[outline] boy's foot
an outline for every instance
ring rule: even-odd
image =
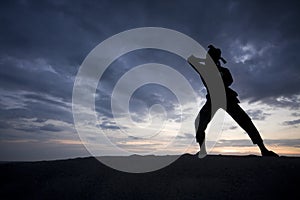
[[[197,154],[199,156],[197,157],[201,159],[204,158],[207,154],[206,150],[205,152],[204,152],[200,150]]]
[[[275,157],[279,157],[279,155],[272,151],[266,150],[268,151],[265,151],[261,152],[262,156]]]
[[[199,144],[200,148],[200,150],[197,154],[199,159],[200,158],[204,158],[207,154],[205,143],[205,141],[202,146],[202,148]]]

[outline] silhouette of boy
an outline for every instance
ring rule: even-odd
[[[240,127],[244,129],[252,140],[253,144],[257,144],[261,152],[261,156],[272,156],[277,157],[278,155],[272,151],[270,151],[266,148],[260,135],[258,131],[252,122],[250,118],[246,113],[239,105],[240,101],[237,99],[238,94],[228,86],[232,85],[233,79],[230,72],[227,68],[221,66],[220,61],[221,59],[224,64],[227,62],[221,57],[221,51],[219,48],[215,48],[212,44],[208,46],[209,49],[207,53],[211,58],[217,67],[220,74],[222,78],[224,84],[227,101],[227,107],[226,111],[240,126]],[[211,120],[215,113],[212,113],[211,108],[211,101],[208,89],[204,81],[204,84],[207,89],[208,93],[206,96],[207,100],[205,104],[200,111],[197,118],[195,122],[196,132],[196,139],[200,146],[200,150],[198,154],[200,158],[206,156],[205,137],[205,130],[208,124]],[[195,59],[199,62],[205,62],[206,59],[197,58],[193,57]],[[199,119],[199,124],[197,123]]]

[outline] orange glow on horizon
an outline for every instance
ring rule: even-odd
[[[55,140],[51,140],[51,142],[62,144],[71,145],[82,145],[85,143],[79,140],[74,140],[60,139],[62,140],[57,139]]]
[[[208,150],[208,154],[219,155],[219,154],[224,155],[261,155],[260,152],[259,148],[256,146],[248,147],[237,147],[231,146],[233,147],[218,146],[214,146],[209,152]],[[300,156],[300,149],[299,147],[281,146],[267,146],[268,149],[273,151],[282,156]],[[198,146],[199,145],[194,145],[188,149],[187,153],[194,154],[199,151]]]

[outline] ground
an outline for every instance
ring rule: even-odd
[[[185,154],[172,164],[160,170],[154,172],[138,174],[119,172],[104,165],[94,158],[80,158],[64,160],[31,162],[12,162],[0,164],[0,193],[1,199],[116,199],[120,200],[133,199],[216,199],[300,199],[299,191],[300,181],[300,158],[292,157],[282,157],[278,158],[251,156],[227,156],[213,155],[200,159],[193,155]]]

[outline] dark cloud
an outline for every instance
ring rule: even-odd
[[[103,120],[103,118],[101,123],[96,126],[105,130],[109,129],[110,130],[119,130],[120,128],[124,129],[123,128],[125,129],[127,127],[120,127],[116,124],[117,123],[113,121],[106,119],[108,120]]]
[[[39,119],[34,120],[34,122],[42,123],[48,121],[46,119],[42,119],[38,118]]]
[[[186,136],[184,137],[190,138],[194,138],[196,136],[194,134],[188,133],[183,134]]]
[[[296,119],[296,120],[285,121],[284,120],[283,125],[292,126],[296,126],[300,124],[300,119]]]
[[[42,102],[27,101],[26,100],[25,105],[23,108],[1,109],[0,108],[1,119],[11,120],[18,119],[26,118],[28,119],[37,118],[41,120],[50,119],[67,122],[68,123],[73,123],[73,118],[70,106],[68,109],[59,107],[55,104],[51,104]]]
[[[19,127],[15,127],[15,130],[23,131],[31,133],[36,133],[40,130],[39,127],[32,125],[28,125],[20,124],[20,125]]]
[[[187,133],[182,134],[184,135],[177,135],[176,137],[180,139],[188,139],[195,138],[195,134]]]
[[[292,116],[296,117],[300,117],[300,113],[297,113],[295,112],[291,114]]]
[[[143,119],[148,116],[150,107],[156,104],[158,104],[162,106],[165,110],[167,115],[166,117],[169,119],[176,119],[179,117],[174,113],[175,109],[176,104],[177,105],[178,101],[174,94],[172,93],[166,88],[158,85],[148,84],[138,89],[132,96],[130,103],[130,108],[131,114],[137,114],[132,116],[134,121],[138,121],[141,119]]]
[[[232,130],[234,130],[238,128],[238,126],[231,126],[227,129]]]
[[[52,132],[58,132],[62,131],[62,129],[52,124],[47,124],[45,125],[41,127],[40,126],[40,130]]]
[[[141,138],[133,136],[128,136],[129,139],[133,140],[137,140],[141,139]]]
[[[160,50],[147,49],[145,50],[137,50],[122,56],[112,63],[100,79],[97,91],[98,96],[96,98],[96,110],[100,115],[112,118],[111,107],[111,96],[115,86],[119,79],[128,71],[139,65],[147,63],[158,63],[167,65],[172,67],[184,75],[189,81],[197,94],[201,95],[201,88],[203,87],[200,78],[186,62],[186,61],[171,53]],[[173,92],[167,88],[159,85],[150,83],[142,86],[136,90],[130,98],[129,107],[132,117],[134,121],[144,121],[143,118],[148,117],[149,109],[152,105],[157,104],[162,105],[166,111],[169,119],[180,120],[175,112],[175,108],[178,104],[178,100]],[[142,74],[136,79],[142,80],[148,75],[146,74]]]
[[[146,26],[161,26],[176,29],[192,36],[204,45],[214,43],[222,48],[226,58],[231,61],[228,65],[232,70],[236,82],[234,86],[240,93],[241,98],[248,98],[254,101],[259,100],[264,100],[271,104],[270,98],[277,97],[281,95],[288,96],[299,93],[298,87],[299,61],[296,50],[299,45],[298,30],[295,25],[298,18],[297,1],[288,3],[279,2],[273,3],[271,7],[269,3],[258,1],[245,2],[233,1],[224,1],[216,3],[203,1],[178,2],[142,1],[134,1],[130,3],[122,1],[99,2],[95,1],[84,2],[77,1],[57,3],[50,1],[37,2],[33,1],[18,1],[10,3],[6,3],[1,6],[2,28],[1,55],[31,61],[42,57],[48,63],[59,73],[60,77],[50,73],[45,74],[28,72],[29,66],[24,69],[14,69],[15,63],[2,63],[4,72],[1,77],[3,87],[9,88],[13,86],[20,89],[44,91],[46,93],[65,98],[70,101],[72,82],[65,82],[75,75],[78,67],[83,59],[92,48],[104,39],[120,31],[135,27]],[[249,53],[250,57],[243,62],[235,63],[233,57],[246,57]],[[251,46],[252,50],[242,50],[246,46]],[[115,73],[110,73],[113,77],[117,77]],[[272,82],[276,82],[276,88]]]
[[[6,129],[10,127],[10,125],[4,121],[0,121],[0,129]]]
[[[64,73],[58,73],[47,63],[43,61],[29,60],[21,60],[14,58],[7,58],[3,57],[2,60],[0,54],[0,66],[1,64],[0,73],[0,78],[1,88],[11,91],[15,91],[15,93],[19,93],[22,91],[35,92],[41,94],[41,93],[48,96],[52,96],[57,98],[62,99],[66,102],[70,102],[72,93],[73,80]],[[28,98],[32,97],[31,94],[28,94]]]
[[[250,109],[245,112],[250,116],[252,120],[265,120],[266,117],[270,115],[271,114],[266,113],[261,110],[258,110]]]
[[[275,107],[282,108],[289,108],[291,110],[299,110],[300,95],[298,94],[296,95],[284,96],[274,97],[270,97],[263,100],[263,102],[267,104],[268,105]]]

